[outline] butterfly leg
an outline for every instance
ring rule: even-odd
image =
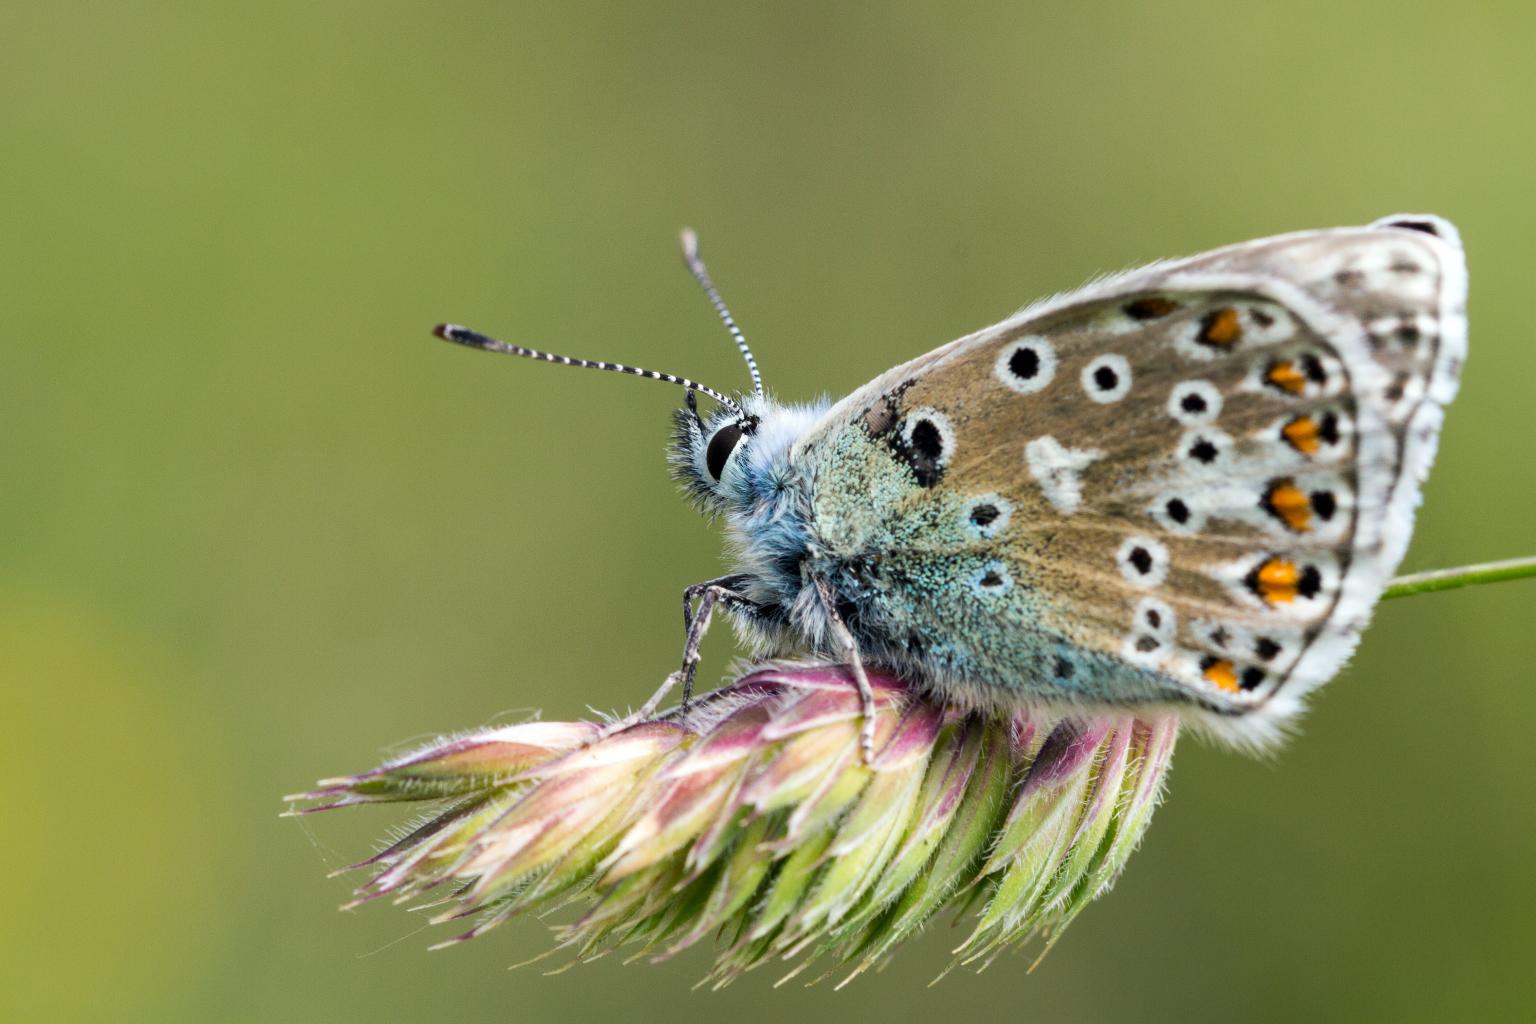
[[[863,665],[856,640],[837,610],[835,593],[830,583],[823,578],[815,577],[816,588],[836,641],[842,649],[858,689],[861,705],[860,742],[861,759],[866,766],[872,762],[875,730],[875,715],[874,694]]]
[[[682,682],[683,690],[680,712],[687,712],[691,700],[694,678],[703,636],[707,631],[716,604],[749,613],[759,610],[757,605],[740,596],[734,588],[740,586],[745,578],[741,576],[727,576],[701,582],[685,588],[683,596],[683,612],[685,628],[685,647],[681,666],[667,677],[658,689],[637,712],[622,721],[623,727],[652,717],[675,686]]]
[[[674,675],[680,677],[683,684],[681,711],[686,712],[690,703],[696,667],[699,660],[699,649],[717,603],[736,611],[755,612],[759,606],[740,595],[736,590],[746,579],[742,576],[726,576],[692,585],[684,590],[683,607],[686,640],[682,665]],[[692,603],[697,599],[699,607],[695,610]]]
[[[683,615],[685,635],[691,630],[694,616],[693,603],[708,591],[714,589],[724,591],[723,597],[732,598],[744,604],[751,605],[740,597],[738,591],[748,581],[745,575],[730,575],[705,581],[688,586],[683,593]]]

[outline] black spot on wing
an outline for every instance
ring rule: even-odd
[[[1132,549],[1128,559],[1138,572],[1144,575],[1150,572],[1153,566],[1153,559],[1150,553],[1143,547],[1138,546]]]
[[[1032,346],[1022,346],[1014,351],[1008,362],[1009,370],[1017,377],[1022,380],[1031,380],[1039,373],[1041,362],[1039,354]]]
[[[985,527],[995,521],[1001,513],[995,505],[988,503],[976,505],[970,512],[970,521],[978,527]]]
[[[892,436],[891,443],[897,455],[912,471],[918,485],[926,488],[934,486],[941,478],[950,453],[947,449],[948,440],[944,432],[934,420],[920,416],[905,430]]]

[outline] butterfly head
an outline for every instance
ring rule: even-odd
[[[739,410],[720,405],[706,416],[700,414],[695,394],[689,391],[685,407],[674,412],[674,433],[668,456],[675,475],[695,503],[712,513],[723,511],[733,497],[741,498],[750,459],[762,422],[761,407],[748,412],[744,404]],[[764,402],[748,400],[754,406],[762,406]]]
[[[781,404],[769,398],[750,394],[738,397],[739,408],[720,406],[707,415],[700,414],[695,397],[690,391],[685,407],[674,413],[674,434],[668,457],[675,475],[695,503],[710,514],[731,513],[748,514],[784,491],[788,480],[789,452],[794,443],[825,410],[825,402],[805,406]]]

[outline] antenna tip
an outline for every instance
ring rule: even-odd
[[[679,237],[684,257],[690,262],[696,260],[698,255],[698,238],[696,233],[691,227],[684,227],[680,230]]]
[[[432,332],[435,336],[443,340],[468,347],[486,350],[502,350],[505,346],[491,338],[458,324],[446,323],[435,326]]]

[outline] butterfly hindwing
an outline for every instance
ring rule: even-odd
[[[811,479],[811,522],[821,563],[837,580],[862,644],[951,697],[992,703],[1023,697],[1119,704],[1158,702],[1203,709],[1212,726],[1234,737],[1260,738],[1299,708],[1298,696],[1332,676],[1347,657],[1409,538],[1420,481],[1433,456],[1443,406],[1453,395],[1465,348],[1465,272],[1453,228],[1432,218],[1396,218],[1371,227],[1282,236],[1135,271],[1056,298],[891,371],[835,406],[791,454]]]

